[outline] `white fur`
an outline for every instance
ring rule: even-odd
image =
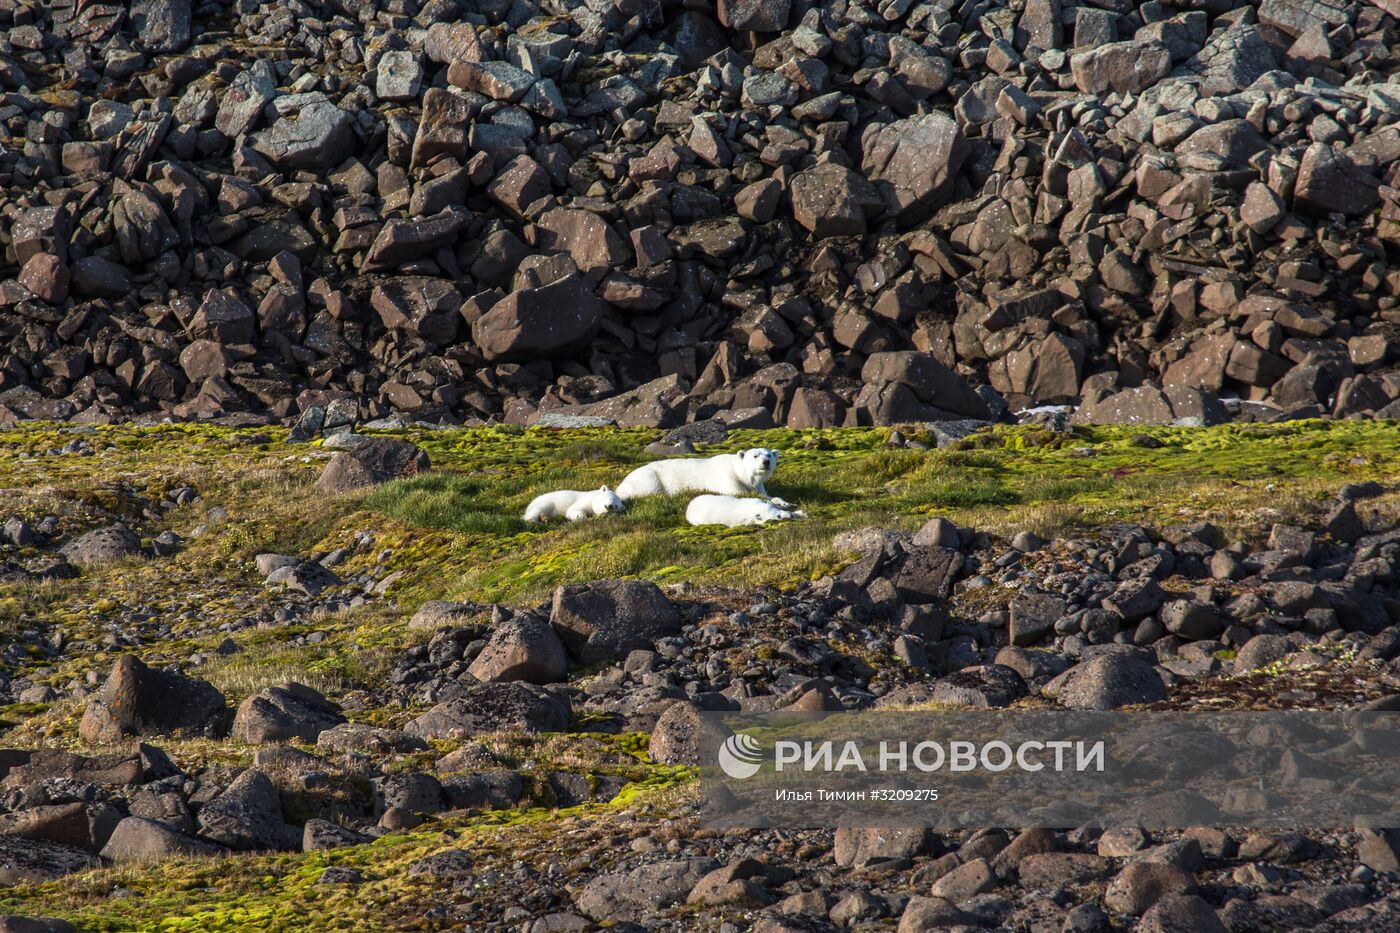
[[[541,495],[532,500],[526,508],[523,518],[525,522],[542,522],[547,519],[561,515],[571,522],[624,510],[626,505],[608,486],[602,486],[598,490],[588,491],[562,490]]]
[[[742,498],[725,495],[701,495],[691,500],[687,507],[686,518],[690,525],[722,525],[730,527],[761,525],[771,522],[806,517],[804,513],[798,510],[780,508],[769,501],[752,498]]]
[[[782,508],[792,508],[788,503],[770,497],[765,488],[766,480],[771,477],[778,461],[778,450],[751,448],[736,454],[723,454],[705,458],[687,458],[656,461],[634,469],[617,487],[618,497],[627,500],[653,495],[674,495],[687,492],[702,492],[732,496],[756,494]]]

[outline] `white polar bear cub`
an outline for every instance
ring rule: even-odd
[[[687,492],[700,492],[731,496],[757,494],[781,508],[792,509],[789,503],[770,497],[765,488],[766,480],[772,476],[778,461],[778,450],[753,447],[736,454],[723,454],[705,458],[667,459],[646,464],[632,471],[617,487],[617,494],[623,501],[653,495],[674,495]]]
[[[621,512],[626,508],[623,502],[607,485],[593,491],[562,490],[540,495],[531,501],[524,512],[523,520],[527,522],[542,522],[546,519],[562,515],[570,522],[614,512]]]
[[[690,525],[722,525],[730,527],[761,525],[771,522],[807,517],[803,511],[780,508],[769,501],[752,498],[742,498],[724,495],[701,495],[691,500],[687,507],[686,518]]]

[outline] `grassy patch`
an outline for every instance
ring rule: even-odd
[[[401,593],[495,600],[540,599],[558,582],[602,576],[637,576],[664,582],[724,583],[735,586],[787,586],[833,569],[849,558],[830,545],[835,533],[869,524],[910,528],[937,514],[995,534],[1027,528],[1048,536],[1115,521],[1179,522],[1211,519],[1237,535],[1255,532],[1270,508],[1308,509],[1348,480],[1395,477],[1400,469],[1400,429],[1386,423],[1304,422],[1273,426],[1225,426],[1208,429],[1077,428],[1067,436],[1033,428],[997,428],[949,450],[890,449],[885,429],[741,432],[702,453],[733,451],[750,446],[775,446],[783,456],[769,492],[803,505],[811,519],[759,529],[696,529],[684,524],[684,500],[636,500],[625,514],[577,524],[524,525],[518,518],[531,497],[555,489],[615,485],[640,461],[638,452],[655,434],[643,431],[486,429],[466,432],[435,432],[422,440],[435,457],[435,473],[378,488],[361,502],[368,513],[394,520],[408,574]],[[430,553],[443,558],[430,581],[417,579],[411,567]],[[1163,443],[1158,449],[1140,446],[1144,433]]]
[[[432,473],[361,494],[330,498],[316,494],[313,480],[332,451],[284,444],[282,430],[234,431],[204,426],[61,428],[40,425],[0,432],[0,517],[57,515],[65,536],[119,519],[148,538],[170,529],[187,539],[179,556],[86,568],[77,580],[0,585],[0,646],[21,645],[14,673],[63,688],[104,675],[119,650],[133,650],[152,664],[184,662],[232,637],[239,650],[190,670],[222,688],[232,704],[265,685],[296,679],[337,697],[382,683],[399,651],[427,636],[406,629],[406,615],[428,598],[535,602],[560,583],[609,576],[740,587],[786,586],[835,570],[851,559],[831,544],[836,533],[871,525],[913,529],[935,514],[996,535],[1028,528],[1046,536],[1084,531],[1110,522],[1215,522],[1232,538],[1263,536],[1274,521],[1306,521],[1345,482],[1400,480],[1400,426],[1376,422],[1303,422],[1285,425],[1176,429],[1077,428],[1068,436],[1033,428],[994,428],[946,450],[890,449],[888,429],[740,432],[707,453],[767,445],[783,453],[771,492],[801,504],[812,518],[758,529],[695,529],[684,524],[684,500],[642,499],[625,513],[587,522],[526,526],[519,517],[530,497],[549,490],[614,484],[646,458],[641,452],[659,431],[491,429],[392,432],[422,445],[435,462]],[[61,915],[85,930],[322,930],[430,928],[423,906],[447,896],[469,904],[472,894],[405,873],[412,861],[444,848],[465,848],[484,859],[526,859],[541,867],[565,851],[607,861],[611,820],[677,815],[685,774],[645,762],[645,736],[631,734],[492,739],[492,751],[514,766],[622,775],[635,781],[616,804],[562,812],[536,808],[440,822],[363,847],[302,855],[245,856],[91,872],[51,884],[0,889],[0,913]],[[263,550],[308,555],[351,546],[367,540],[336,572],[378,581],[397,573],[388,597],[342,612],[275,620],[252,560]],[[83,699],[0,707],[0,747],[74,747]],[[171,740],[158,743],[185,767],[247,764],[253,750],[238,743]],[[198,489],[200,501],[156,515],[141,506],[186,483]],[[414,710],[359,705],[347,714],[355,721],[399,726]],[[317,885],[321,872],[331,864],[357,868],[367,877],[360,886]],[[96,453],[87,457],[48,454],[81,433]],[[1367,502],[1393,516],[1400,510],[1400,495]],[[61,633],[68,648],[55,656],[41,645]],[[118,632],[138,643],[116,648],[106,640]],[[1220,702],[1237,702],[1225,683]]]

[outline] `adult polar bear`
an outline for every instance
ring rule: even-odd
[[[733,496],[757,494],[780,508],[793,509],[788,502],[769,496],[765,484],[776,468],[779,456],[777,449],[753,448],[732,454],[722,454],[705,458],[681,458],[656,461],[639,467],[627,475],[616,489],[616,493],[623,501],[654,495],[674,495],[690,492],[697,492]]]

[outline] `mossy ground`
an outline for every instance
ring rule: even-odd
[[[998,428],[943,451],[890,448],[888,429],[738,432],[707,453],[770,445],[783,455],[769,492],[801,504],[810,519],[758,529],[694,529],[684,524],[684,501],[644,500],[622,514],[584,523],[526,526],[518,517],[529,499],[545,490],[614,484],[641,461],[655,431],[496,429],[395,431],[429,450],[432,474],[331,500],[314,491],[314,479],[331,450],[286,444],[282,429],[232,430],[200,426],[68,429],[43,426],[0,432],[0,517],[59,515],[65,535],[121,518],[148,538],[168,528],[188,537],[177,556],[88,569],[76,580],[0,586],[0,648],[18,642],[30,655],[17,673],[60,687],[105,673],[116,650],[134,650],[152,664],[182,661],[224,641],[223,622],[254,615],[259,623],[233,632],[240,652],[195,669],[236,702],[260,687],[294,677],[338,697],[381,684],[396,652],[420,639],[403,621],[424,599],[526,602],[542,599],[559,582],[618,575],[709,586],[785,587],[836,569],[852,558],[831,544],[834,533],[870,525],[914,528],[934,514],[995,534],[1030,528],[1044,535],[1073,533],[1113,522],[1215,522],[1234,537],[1262,536],[1275,520],[1306,520],[1345,482],[1400,480],[1400,425],[1377,422],[1303,422],[1281,425],[1178,429],[1079,428],[1065,436],[1034,428]],[[613,806],[592,805],[562,816],[542,808],[439,823],[368,846],[306,855],[273,855],[95,871],[51,884],[0,889],[0,911],[64,916],[87,930],[407,929],[432,926],[421,909],[437,885],[405,876],[404,866],[438,848],[465,847],[489,860],[572,858],[616,821],[678,813],[679,773],[633,761],[627,773],[640,782]],[[385,598],[348,611],[275,622],[251,560],[262,551],[308,554],[347,546],[363,530],[375,539],[337,572],[399,573]],[[0,707],[0,746],[77,746],[78,700]],[[500,742],[497,751],[509,760],[577,770],[608,768],[575,737]],[[213,762],[247,764],[253,750],[236,742],[158,741],[187,769]],[[97,644],[113,632],[137,638],[132,648],[47,654],[36,645],[49,636]],[[360,886],[316,885],[322,869],[332,864],[358,867],[370,881]],[[148,507],[183,483],[196,487],[201,500],[161,514]],[[352,709],[351,719],[395,725],[412,710]],[[87,440],[92,456],[48,454],[76,437]],[[1394,513],[1400,497],[1386,495],[1374,505]],[[316,644],[292,642],[309,632],[325,633]]]

